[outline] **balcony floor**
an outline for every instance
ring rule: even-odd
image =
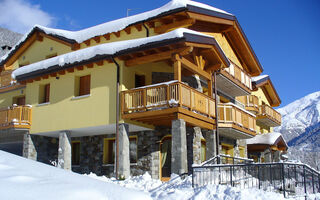
[[[254,137],[256,134],[256,132],[245,128],[233,123],[221,123],[220,121],[218,128],[219,126],[219,134],[224,136],[231,137],[237,139],[248,139]]]
[[[278,122],[270,117],[265,115],[258,115],[257,118],[257,123],[262,125],[266,125],[272,127],[276,127],[281,125],[281,122]]]
[[[211,129],[211,130],[215,128],[215,120],[211,118],[205,116],[191,111],[180,107],[175,107],[171,108],[166,108],[158,110],[152,110],[137,112],[132,113],[122,114],[122,118],[124,119],[128,119],[140,122],[147,124],[158,126],[171,126],[171,122],[172,120],[181,119],[185,120],[187,126],[195,126],[200,127],[206,129]]]

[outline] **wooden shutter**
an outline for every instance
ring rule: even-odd
[[[25,97],[20,97],[18,98],[17,99],[17,105],[25,105]]]
[[[50,98],[49,100],[50,96],[50,84],[46,84],[44,88],[44,103],[49,102]]]
[[[79,96],[90,94],[90,75],[86,75],[88,76],[84,76],[80,77],[80,83],[79,92]]]

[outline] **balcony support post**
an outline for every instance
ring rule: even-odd
[[[172,148],[171,169],[171,173],[174,173],[180,175],[188,172],[187,161],[187,141],[186,128],[186,124],[184,120],[182,119],[178,119],[176,120],[172,120],[172,126],[171,130],[172,138]]]
[[[218,103],[217,85],[217,73],[219,73],[219,71],[214,71],[214,85],[215,101],[215,108],[216,124],[216,131],[215,129],[216,135],[216,155],[219,155],[219,131],[218,126],[219,118],[218,105],[219,101]],[[219,162],[218,160],[218,164],[220,164]]]
[[[129,137],[129,125],[124,123],[120,123],[122,124],[119,124],[119,159],[118,164],[119,162],[118,171],[118,175],[117,179],[125,179],[130,177],[130,162]]]
[[[174,61],[174,79],[179,81],[180,83],[181,81],[181,69],[182,71],[181,65],[181,61],[176,59]],[[177,55],[176,53],[175,57],[179,57],[178,53]]]
[[[67,170],[71,170],[71,161],[72,163],[71,154],[71,135],[70,131],[61,131],[59,134],[59,139],[58,158],[58,168],[66,169]]]
[[[23,147],[23,157],[34,160],[37,160],[37,153],[36,149],[32,135],[29,134],[29,132],[27,132],[24,134]]]
[[[215,130],[210,130],[206,131],[205,137],[206,141],[206,160],[210,160],[208,159],[212,158],[217,155],[216,152],[216,135]]]

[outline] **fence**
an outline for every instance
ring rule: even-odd
[[[283,163],[246,163],[244,164],[216,164],[212,165],[208,164],[193,167],[192,183],[194,187],[200,187],[209,184],[223,184],[241,188],[241,189],[248,188],[256,188],[268,191],[277,191],[283,193],[284,197],[295,196],[305,196],[309,194],[320,192],[320,173],[305,164]]]

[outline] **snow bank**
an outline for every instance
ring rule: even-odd
[[[141,176],[132,177],[124,181],[118,181],[112,178],[110,179],[103,176],[101,177],[94,174],[84,175],[90,177],[110,183],[110,182],[118,184],[128,188],[136,189],[142,191],[149,192],[150,196],[155,200],[160,200],[164,199],[169,200],[188,200],[186,199],[195,200],[269,200],[273,199],[282,200],[286,200],[282,194],[273,192],[266,192],[262,190],[254,189],[241,189],[233,187],[222,185],[208,185],[204,187],[194,189],[192,186],[192,180],[191,176],[187,177],[183,180],[179,177],[174,175],[172,176],[170,181],[162,183],[158,180],[152,179],[150,175],[147,173]],[[311,195],[306,199],[311,200],[320,200],[320,194],[314,194],[316,195]],[[302,196],[301,200],[305,198]]]
[[[162,41],[168,39],[179,38],[183,38],[185,33],[187,33],[206,37],[213,38],[212,36],[207,35],[194,31],[184,28],[180,28],[173,31],[163,34],[150,37],[143,38],[116,42],[102,44],[72,52],[41,61],[28,65],[18,68],[12,73],[12,77],[14,80],[17,76],[40,70],[46,69],[52,66],[58,65],[62,67],[67,64],[72,64],[78,62],[84,61],[99,55],[112,55],[124,50],[141,46],[142,45],[154,42]]]
[[[15,200],[19,199],[30,200],[46,199],[47,200],[84,200],[93,199],[97,200],[120,199],[134,199],[138,200],[151,199],[149,195],[140,191],[127,189],[112,183],[108,183],[97,180],[51,166],[30,160],[2,151],[0,151],[0,189],[1,199],[6,200]]]

